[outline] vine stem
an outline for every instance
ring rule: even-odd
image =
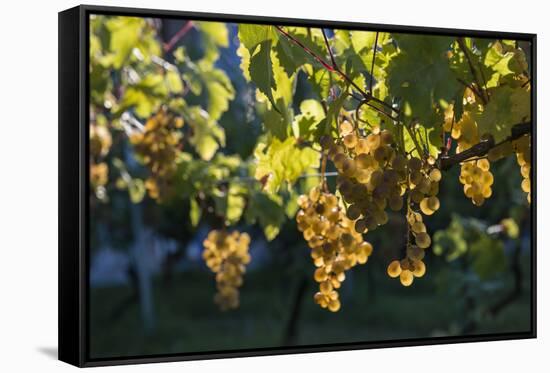
[[[531,133],[532,122],[523,122],[512,126],[511,135],[496,144],[492,137],[477,144],[462,152],[450,156],[441,154],[437,162],[441,170],[447,170],[455,165],[468,160],[471,158],[486,156],[490,150],[506,142],[515,140],[527,134]]]
[[[322,190],[326,192],[328,192],[328,187],[326,177],[327,156],[326,152],[323,152],[322,156],[321,167],[320,174],[321,172],[321,182]]]
[[[317,55],[300,41],[293,36],[288,33],[280,26],[275,26],[278,31],[309,54],[316,60],[326,69],[332,72],[335,72],[334,68],[328,63],[321,58],[321,57]]]
[[[424,147],[420,147],[420,143],[419,145],[418,140],[416,137],[414,130],[413,130],[411,125],[403,125],[403,127],[405,127],[411,138],[418,153],[420,158],[425,159],[425,155],[423,151]]]
[[[321,29],[328,52],[331,59],[331,63],[329,63],[319,56],[312,50],[299,40],[289,33],[284,30],[281,26],[275,26],[276,29],[289,40],[301,48],[323,66],[327,70],[337,74],[356,89],[363,97],[367,105],[382,114],[389,117],[390,119],[394,119],[391,115],[375,106],[370,103],[370,101],[376,102],[392,111],[397,113],[396,109],[387,103],[373,96],[359,87],[354,81],[339,68],[337,64],[324,29]],[[352,95],[352,97],[357,98]]]
[[[370,77],[370,81],[369,88],[372,94],[373,89],[374,71],[374,69],[375,61],[377,49],[379,34],[379,32],[376,32],[376,34],[373,52],[373,57],[371,65]]]
[[[478,94],[485,106],[488,102],[487,92],[483,90],[483,89],[480,83],[472,60],[470,54],[463,37],[459,37],[457,41],[460,48],[465,55],[472,75],[474,79],[479,90]]]
[[[172,50],[172,49],[187,33],[194,25],[192,21],[188,21],[177,33],[173,35],[171,39],[164,45],[164,49],[165,53],[167,53]]]

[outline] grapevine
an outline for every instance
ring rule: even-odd
[[[237,231],[229,232],[225,230],[212,230],[202,244],[204,245],[203,258],[211,271],[215,273],[217,292],[214,298],[214,302],[223,310],[236,309],[239,305],[239,289],[243,283],[243,277],[246,270],[246,265],[250,262],[251,258],[249,252],[250,236],[246,233],[242,233]]]
[[[182,136],[181,132],[177,131],[183,126],[183,119],[168,113],[166,108],[161,108],[158,112],[147,121],[142,131],[137,130],[130,137],[130,142],[134,146],[136,154],[142,163],[147,166],[152,175],[145,182],[145,186],[151,198],[156,199],[160,199],[162,195],[167,194],[167,190],[170,186],[170,181],[176,170],[176,166],[175,161],[179,152],[179,146]]]
[[[313,280],[318,288],[312,300],[322,308],[336,313],[343,307],[339,291],[350,270],[371,260],[382,260],[387,275],[409,288],[426,273],[427,256],[437,235],[429,219],[448,202],[440,189],[452,184],[442,182],[452,168],[459,169],[458,180],[453,181],[464,202],[479,207],[499,199],[498,162],[514,156],[522,179],[516,190],[530,205],[533,194],[531,155],[534,150],[531,111],[532,90],[529,45],[519,41],[313,28],[243,24],[232,28],[223,23],[185,21],[178,32],[165,41],[156,21],[94,15],[90,20],[90,69],[92,76],[90,113],[90,184],[95,202],[110,203],[105,193],[115,180],[125,180],[134,204],[147,198],[150,206],[177,204],[175,210],[187,210],[190,226],[208,225],[211,229],[203,244],[203,259],[216,278],[215,302],[223,311],[240,307],[239,291],[250,258],[251,235],[231,228],[243,224],[258,226],[268,242],[276,239],[289,219],[303,237],[313,263]],[[377,230],[389,229],[395,222],[402,227],[404,244],[387,256],[375,240]],[[128,44],[121,30],[127,28],[140,37]],[[127,150],[137,162],[137,167],[120,154]],[[221,225],[208,219],[223,217],[223,228],[211,230]],[[136,123],[130,127],[125,121],[129,116]],[[227,67],[236,58],[239,66]]]
[[[315,266],[314,279],[319,285],[319,290],[314,297],[315,302],[323,308],[327,308],[332,312],[338,311],[341,306],[338,290],[345,279],[345,272],[357,265],[366,263],[373,250],[372,244],[363,240],[362,235],[354,230],[353,221],[346,217],[341,208],[339,198],[333,194],[316,187],[310,190],[309,194],[300,196],[298,202],[300,209],[296,216],[297,227],[302,233],[311,250],[311,257]]]

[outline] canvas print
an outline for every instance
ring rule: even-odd
[[[88,353],[91,359],[108,359],[392,341],[424,340],[485,335],[506,336],[532,331],[532,150],[532,47],[531,41],[407,32],[206,21],[184,18],[154,18],[97,13],[88,16],[88,33],[89,265],[87,269]]]

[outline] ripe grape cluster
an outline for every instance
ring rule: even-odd
[[[329,136],[323,136],[320,141],[324,150],[338,171],[337,186],[339,191],[347,205],[346,214],[347,218],[354,221],[354,229],[359,233],[365,233],[387,223],[388,219],[387,210],[400,211],[403,206],[403,195],[406,189],[408,174],[407,170],[408,162],[406,157],[396,152],[393,136],[390,131],[376,128],[366,136],[360,135],[349,121],[343,121],[339,126],[339,136],[336,140]]]
[[[425,267],[422,261],[425,249],[430,246],[431,240],[422,221],[422,215],[431,215],[440,208],[440,202],[437,196],[442,175],[433,157],[418,158],[400,153],[390,131],[375,128],[367,135],[363,135],[356,131],[349,121],[343,121],[339,126],[339,136],[336,140],[328,136],[321,138],[321,145],[338,171],[337,186],[347,205],[346,216],[349,220],[354,222],[354,228],[357,233],[365,233],[387,223],[388,219],[387,210],[399,211],[403,208],[406,194],[408,215],[416,217],[414,221],[408,218],[409,230],[414,238],[415,244],[407,244],[408,257],[399,262],[402,266],[412,274],[417,266],[416,273],[419,277],[425,273]],[[403,271],[402,283],[407,286],[413,282],[408,272]],[[413,207],[418,208],[422,214],[414,212]]]
[[[471,199],[472,203],[477,206],[481,206],[487,198],[491,197],[494,178],[490,170],[490,160],[500,157],[495,151],[492,156],[488,156],[488,159],[470,160],[466,161],[461,164],[461,170],[459,178],[460,182],[464,185],[464,194]],[[451,135],[457,142],[456,152],[459,153],[468,149],[480,142],[480,136],[477,125],[470,112],[464,112],[460,121],[452,124],[451,118],[447,117],[444,126],[444,130],[451,133]],[[505,149],[499,149],[504,151]]]
[[[315,187],[310,190],[308,195],[299,196],[298,202],[300,209],[296,217],[297,225],[311,249],[311,256],[317,268],[314,273],[314,280],[319,283],[319,291],[314,296],[315,303],[335,313],[340,309],[341,305],[337,290],[345,279],[345,272],[356,265],[366,263],[373,250],[372,245],[364,240],[361,234],[355,231],[353,227],[353,221],[347,218],[341,208],[339,199],[335,195]]]
[[[422,214],[409,209],[407,215],[407,222],[409,227],[408,236],[409,240],[406,247],[406,257],[400,260],[395,260],[390,263],[387,268],[387,273],[390,277],[395,278],[399,277],[400,281],[403,286],[410,286],[413,282],[415,277],[420,278],[426,273],[426,267],[423,261],[425,255],[425,251],[431,244],[431,239],[423,222]],[[410,242],[410,237],[414,238],[414,244]]]
[[[531,167],[531,135],[525,135],[515,140],[512,143],[512,144],[517,160],[523,179],[521,185],[522,190],[527,194],[527,201],[531,204],[531,183],[530,179]]]
[[[464,194],[471,199],[473,204],[477,206],[481,206],[487,198],[491,197],[492,193],[492,187],[494,180],[493,175],[490,171],[490,162],[486,159],[480,159],[478,160],[463,162],[461,166],[461,172],[459,178],[460,182],[464,185]]]
[[[156,199],[160,199],[162,194],[166,191],[170,183],[170,179],[176,170],[176,159],[179,152],[179,145],[182,135],[180,129],[183,125],[183,119],[170,114],[165,108],[161,108],[157,113],[147,120],[143,130],[135,133],[130,136],[130,141],[133,145],[137,156],[142,163],[147,166],[152,175],[145,181],[145,185],[151,198]]]
[[[237,231],[229,232],[225,230],[211,230],[203,243],[204,246],[203,257],[208,267],[216,274],[217,292],[214,298],[214,302],[223,310],[236,309],[239,305],[239,288],[243,283],[243,277],[247,265],[251,259],[249,252],[250,236],[246,233],[241,233]]]
[[[104,125],[99,125],[91,122],[89,129],[90,133],[89,135],[90,141],[90,184],[98,196],[104,194],[99,190],[103,190],[108,181],[108,176],[109,168],[106,162],[103,161],[104,157],[108,154],[112,144],[112,138],[108,128]]]

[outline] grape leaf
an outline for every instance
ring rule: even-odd
[[[319,167],[319,153],[308,147],[301,148],[297,143],[295,137],[289,137],[283,141],[273,137],[271,144],[259,143],[255,150],[254,154],[257,160],[257,166],[254,175],[257,180],[265,180],[264,189],[272,194],[280,188],[283,183],[293,184],[303,173],[310,169]]]
[[[198,224],[200,220],[202,213],[201,209],[195,198],[191,198],[190,203],[190,210],[189,212],[190,216],[190,220],[192,227],[196,227]]]
[[[502,241],[492,238],[486,234],[481,234],[478,240],[471,244],[469,254],[472,259],[472,266],[474,270],[482,280],[490,279],[492,277],[506,270],[507,264],[507,260],[504,251],[504,245]]]
[[[394,37],[398,44],[400,51],[398,55],[392,58],[388,68],[388,84],[389,92],[392,96],[399,97],[403,100],[404,114],[411,119],[416,119],[426,127],[432,127],[442,122],[442,114],[437,109],[441,100],[449,102],[460,88],[450,67],[446,53],[450,48],[453,39],[446,37],[424,36],[395,34]]]
[[[195,148],[195,149],[202,159],[206,160],[210,160],[214,155],[220,146],[225,146],[225,133],[222,127],[217,122],[210,118],[207,112],[198,106],[194,106],[189,108],[187,112],[188,117],[187,121],[193,131],[189,141]]]
[[[212,192],[212,197],[214,201],[216,213],[221,216],[223,216],[227,225],[234,225],[239,221],[243,213],[246,202],[245,197],[247,190],[243,185],[236,183],[229,183],[227,188],[215,188]]]
[[[229,33],[227,27],[225,23],[208,21],[208,22],[195,21],[194,23],[203,33],[207,37],[218,46],[226,48],[229,46]]]
[[[210,69],[201,67],[201,75],[204,80],[204,84],[208,93],[208,112],[211,118],[215,120],[219,119],[223,113],[227,111],[229,107],[229,102],[235,98],[235,91],[228,76],[223,70],[215,68],[210,68]]]
[[[303,140],[314,140],[312,135],[316,132],[318,124],[326,117],[322,106],[320,102],[312,99],[301,101],[300,108],[301,113],[294,118],[292,125],[292,129],[295,137],[299,137]]]
[[[273,240],[278,235],[281,226],[285,220],[285,211],[283,206],[283,202],[281,197],[275,194],[266,194],[259,191],[254,191],[250,196],[245,215],[246,219],[249,224],[258,223],[263,229],[265,237],[269,241]]]
[[[271,53],[272,41],[268,40],[260,43],[259,51],[252,55],[250,60],[249,71],[251,79],[256,85],[259,90],[266,96],[276,110],[278,110],[274,99],[272,89],[277,89],[273,74],[273,70],[271,58]]]
[[[475,119],[478,126],[479,132],[482,135],[487,133],[493,135],[496,142],[500,142],[511,134],[511,127],[516,124],[530,120],[531,104],[530,106],[531,94],[529,90],[520,87],[501,86],[489,90],[490,100],[486,107],[481,111],[475,112]]]

